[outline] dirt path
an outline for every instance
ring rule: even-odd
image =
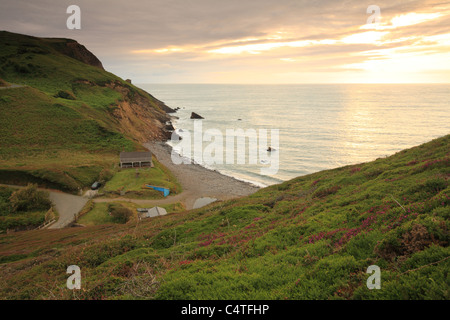
[[[11,84],[8,86],[4,87],[0,87],[0,90],[17,88],[21,88],[26,87],[25,85]]]
[[[140,205],[153,206],[176,203],[179,202],[183,204],[187,210],[193,209],[196,200],[200,198],[214,198],[220,200],[227,200],[244,196],[249,195],[259,190],[259,187],[246,182],[240,181],[231,177],[223,175],[216,171],[209,170],[201,166],[194,164],[187,164],[176,165],[172,162],[171,155],[171,147],[164,143],[160,142],[153,142],[144,144],[156,157],[156,158],[174,174],[182,186],[183,192],[179,194],[162,199],[154,200],[148,200],[121,198],[96,198],[92,200],[97,203],[120,201],[125,201],[135,203]]]
[[[182,203],[188,210],[193,209],[196,200],[200,198],[214,198],[220,200],[227,200],[242,197],[253,193],[260,189],[257,186],[223,175],[216,171],[209,170],[196,164],[186,164],[176,165],[172,162],[171,155],[171,147],[161,142],[145,143],[145,147],[149,148],[159,161],[171,171],[182,185],[183,192],[177,195],[173,195],[163,199],[152,200],[121,198],[93,198],[92,200],[97,203],[102,203],[120,201],[125,201],[147,206],[153,206],[176,203]],[[59,220],[48,228],[53,229],[57,229],[67,227],[70,223],[74,221],[76,215],[82,209],[89,199],[89,196],[82,197],[61,192],[56,190],[41,189],[49,192],[50,198],[59,214]],[[23,186],[4,185],[4,186],[23,188]]]
[[[59,217],[58,221],[48,227],[50,229],[58,229],[66,227],[75,220],[75,216],[84,206],[88,200],[87,198],[70,194],[64,193],[60,191],[40,188],[37,190],[45,191],[49,192],[49,197],[58,213]],[[14,188],[24,188],[24,186],[0,184],[2,186]]]
[[[75,220],[76,215],[77,215],[88,201],[88,198],[83,197],[59,192],[50,191],[50,199],[53,203],[59,215],[58,221],[50,226],[49,229],[57,229],[66,227]]]

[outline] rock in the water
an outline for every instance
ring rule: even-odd
[[[91,51],[87,50],[85,46],[80,44],[75,40],[67,39],[64,44],[61,44],[57,46],[54,46],[55,49],[63,54],[82,62],[101,69],[104,70],[101,62]]]
[[[194,112],[192,112],[191,115],[190,119],[204,119],[203,117],[198,114]]]
[[[165,111],[168,113],[175,113],[179,110],[181,109],[178,107],[177,107],[173,109],[171,107],[171,109],[169,112]]]

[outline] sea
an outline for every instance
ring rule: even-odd
[[[140,84],[139,86],[170,107],[179,109],[173,116],[178,117],[172,121],[177,133],[183,132],[183,141],[169,142],[177,152],[208,168],[260,186],[273,185],[293,178],[327,169],[366,162],[392,155],[401,150],[415,146],[450,133],[450,84],[324,84],[268,85],[206,84]],[[246,139],[236,140],[229,144],[225,133],[229,132],[249,134]],[[215,158],[205,161],[196,153],[200,148]],[[190,119],[192,111],[199,114],[204,120]],[[201,137],[202,143],[194,146],[195,138]],[[252,133],[256,134],[257,143],[249,138]],[[245,160],[237,158],[245,151]],[[189,140],[193,149],[186,148]],[[258,156],[251,153],[256,147]],[[227,152],[235,157],[227,158]],[[274,150],[267,152],[268,145]],[[195,135],[195,130],[204,135]],[[218,146],[223,145],[222,151]]]

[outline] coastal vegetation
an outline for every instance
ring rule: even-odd
[[[181,193],[181,186],[169,170],[154,158],[154,169],[122,170],[117,167],[119,152],[144,149],[140,143],[165,138],[166,106],[145,92],[104,70],[98,59],[75,41],[67,39],[41,39],[0,31],[0,113],[0,183],[25,185],[30,182],[35,184],[21,189],[0,186],[0,299],[340,299],[449,299],[449,271],[450,135],[375,161],[317,172],[262,189],[249,196],[227,201],[218,201],[199,209],[186,211],[181,203],[161,204],[170,214],[142,220],[137,217],[138,204],[120,198],[123,193],[133,197],[163,198],[161,194],[153,190],[142,191],[142,185],[148,183],[170,188],[172,193]],[[77,223],[86,227],[5,232],[10,227],[36,228],[52,214],[47,195],[37,189],[37,184],[74,193],[91,185],[95,181],[102,181],[103,187],[98,191],[111,195],[106,199],[92,199],[80,212]],[[82,289],[73,291],[66,288],[67,268],[70,264],[80,266],[82,275]],[[381,290],[367,289],[367,268],[373,264],[381,268]]]
[[[143,187],[149,184],[164,187],[170,189],[170,194],[174,195],[179,193],[182,191],[182,187],[170,171],[153,156],[153,160],[154,168],[118,169],[117,171],[112,178],[112,179],[107,182],[103,189],[108,195],[113,197],[115,196],[126,195],[126,197],[131,198],[159,199],[164,197],[161,192],[150,189],[144,189]]]
[[[116,223],[124,223],[129,222],[134,223],[138,223],[139,219],[137,209],[143,207],[143,205],[139,205],[132,202],[118,200],[120,201],[108,202],[100,202],[96,203],[92,201],[86,204],[85,208],[81,211],[77,220],[77,223],[86,226],[92,226]],[[110,214],[111,210],[109,204],[115,205],[119,205],[126,208],[132,212],[132,215],[127,217],[126,221],[114,219]],[[175,213],[182,212],[186,211],[184,207],[181,203],[177,202],[176,203],[166,204],[161,204],[157,206],[164,208],[167,212],[171,213]]]
[[[450,266],[448,241],[450,192],[448,180],[450,175],[449,156],[450,134],[424,144],[375,161],[318,172],[265,188],[248,197],[212,204],[204,208],[154,218],[138,222],[131,219],[125,224],[106,224],[89,227],[64,229],[56,233],[50,230],[28,231],[0,236],[1,273],[0,294],[1,299],[213,299],[449,299],[448,271]],[[66,267],[73,264],[78,265],[83,273],[82,290],[74,292],[66,288]],[[366,271],[372,264],[381,268],[381,290],[369,290],[365,284],[369,276]]]
[[[0,231],[4,232],[9,229],[16,230],[24,230],[38,227],[45,222],[55,217],[49,196],[47,192],[38,190],[36,185],[31,184],[22,189],[0,186]]]
[[[164,104],[142,90],[103,69],[100,62],[86,49],[73,40],[65,39],[50,39],[38,38],[0,31],[0,76],[3,88],[0,92],[0,134],[2,138],[0,142],[0,183],[25,185],[31,182],[39,185],[75,193],[103,177],[111,177],[104,172],[116,170],[120,151],[144,150],[140,143],[153,139],[166,137],[165,122],[169,119],[165,112],[167,108]],[[17,85],[8,88],[8,82]]]

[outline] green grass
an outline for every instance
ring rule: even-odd
[[[92,209],[92,210],[80,217],[77,221],[77,223],[82,224],[88,226],[96,225],[109,224],[114,223],[114,219],[108,214],[108,203],[95,203]]]
[[[149,127],[142,128],[143,124],[157,120],[163,121],[167,118],[160,106],[160,102],[141,90],[112,74],[99,68],[81,62],[62,53],[73,40],[63,39],[49,39],[37,38],[1,31],[0,36],[0,78],[4,81],[26,86],[0,90],[0,136],[0,183],[14,183],[23,185],[29,182],[36,182],[43,186],[54,187],[65,191],[76,192],[80,189],[88,187],[99,178],[101,172],[106,169],[110,170],[117,166],[119,152],[124,151],[144,150],[140,144],[145,138],[141,131],[148,131]],[[151,128],[155,132],[159,132],[159,128]],[[119,109],[121,102],[125,106]],[[122,120],[130,119],[131,123]]]
[[[169,213],[178,213],[186,211],[186,209],[182,203],[177,202],[177,203],[168,204],[158,205],[160,207],[164,208]]]
[[[0,186],[0,231],[4,232],[9,229],[10,230],[23,230],[37,228],[45,222],[45,216],[48,210],[34,210],[18,211],[16,212],[12,209],[10,199],[11,195],[19,189]]]
[[[85,207],[80,214],[80,218],[77,219],[77,223],[87,226],[92,226],[108,224],[113,224],[122,223],[109,214],[110,212],[110,205],[114,205],[123,207],[128,209],[132,211],[133,213],[128,222],[133,223],[137,222],[137,214],[136,210],[137,206],[133,203],[121,201],[116,201],[108,203],[97,203],[91,202],[87,203]]]
[[[214,204],[205,208],[122,225],[102,225],[62,230],[57,233],[48,231],[32,231],[0,236],[1,273],[0,298],[7,299],[73,298],[71,291],[65,289],[67,265],[77,264],[83,272],[83,290],[76,297],[84,299],[140,299],[132,294],[144,282],[146,291],[141,295],[148,299],[429,299],[449,300],[448,271],[450,267],[449,231],[450,191],[448,180],[450,174],[449,155],[450,135],[372,162],[318,172],[263,189],[248,197]],[[381,267],[381,290],[370,290],[365,286],[369,275],[365,272],[371,264]]]
[[[30,212],[18,213],[13,215],[5,216],[0,217],[0,230],[5,231],[8,229],[13,230],[23,230],[37,228],[45,222],[45,217],[46,211],[34,211]]]
[[[149,184],[169,188],[171,195],[180,193],[182,189],[181,186],[167,168],[166,168],[158,161],[153,157],[154,168],[126,169],[121,169],[108,181],[104,187],[104,191],[108,192],[112,192],[119,195],[121,191],[127,193],[127,196],[133,195],[151,199],[163,198],[162,193],[157,191],[145,189],[141,188],[146,184]]]
[[[1,142],[1,153],[2,159],[10,159],[14,157],[27,157],[27,154],[41,151],[42,146],[46,145],[54,152],[61,149],[76,152],[81,150],[85,152],[101,152],[110,151],[133,150],[135,144],[118,133],[106,130],[97,121],[87,119],[78,112],[72,108],[61,104],[55,103],[53,99],[35,89],[27,87],[7,90],[6,95],[12,102],[0,105],[0,113],[9,115],[0,119],[0,133],[3,138]],[[23,148],[25,141],[29,148]],[[43,127],[43,123],[48,124]]]
[[[108,224],[117,223],[108,213],[108,203],[88,203],[85,208],[86,209],[82,210],[81,217],[77,221],[77,223],[87,226],[91,226]],[[119,204],[133,211],[134,217],[130,219],[130,223],[136,223],[138,218],[136,209],[141,208],[150,208],[154,206],[145,206],[137,204],[131,202],[117,201],[112,202]],[[175,213],[184,212],[185,210],[184,206],[180,203],[172,203],[174,204],[157,205],[163,208],[169,213]]]

